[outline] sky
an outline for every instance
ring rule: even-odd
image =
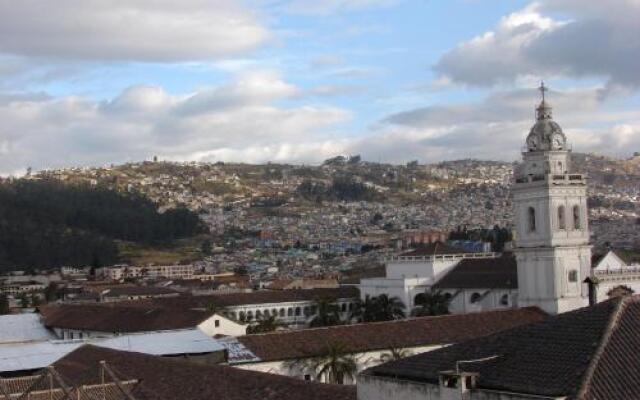
[[[516,160],[532,123],[541,79],[550,88],[547,97],[574,150],[626,158],[640,149],[640,0],[306,0],[0,0],[0,175],[20,175],[29,167],[36,169],[101,165],[153,159],[176,161],[277,162],[316,164],[336,155],[360,154],[364,160],[400,163],[416,160],[425,163],[464,158]]]

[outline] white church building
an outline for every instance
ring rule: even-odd
[[[640,290],[640,268],[626,265],[608,256],[614,268],[592,270],[589,238],[586,176],[574,170],[571,161],[571,149],[561,128],[553,119],[552,110],[545,98],[546,87],[541,85],[542,100],[536,109],[536,121],[529,133],[522,153],[523,162],[514,174],[513,190],[515,237],[512,254],[480,253],[467,253],[438,243],[388,259],[385,278],[361,279],[360,292],[362,297],[384,294],[397,297],[403,301],[408,311],[416,307],[416,301],[426,290],[435,289],[442,291],[450,300],[450,310],[453,314],[504,308],[536,306],[551,314],[557,314],[589,305],[590,288],[593,294],[592,301],[603,301],[612,295],[611,289],[623,286],[633,291]]]

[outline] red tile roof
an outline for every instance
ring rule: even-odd
[[[182,360],[178,360],[101,348],[87,345],[82,347],[66,356],[54,364],[57,371],[66,379],[74,385],[96,383],[99,376],[99,362],[104,360],[120,379],[135,379],[139,382],[133,390],[132,395],[139,400],[210,400],[214,399],[229,400],[282,400],[356,400],[356,388],[352,386],[343,386],[317,383],[271,374],[243,370],[227,366],[215,365],[204,365]]]
[[[449,344],[483,336],[516,326],[545,319],[547,315],[539,308],[527,308],[485,312],[468,314],[417,318],[384,322],[356,324],[294,331],[242,336],[237,339],[263,361],[283,360],[323,355],[326,351],[329,343],[339,343],[345,347],[347,351],[353,353],[402,347],[411,347]]]

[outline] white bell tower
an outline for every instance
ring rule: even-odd
[[[551,108],[545,99],[546,87],[541,83],[542,101],[536,109],[536,122],[528,135],[523,153],[523,165],[515,174],[513,189],[516,231],[515,252],[517,258],[518,280],[518,307],[537,306],[551,314],[561,313],[588,305],[588,289],[582,281],[590,275],[591,249],[589,241],[586,176],[572,171],[570,153],[563,130],[552,118]]]

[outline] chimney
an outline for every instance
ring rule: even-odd
[[[471,390],[475,389],[479,374],[472,372],[448,371],[443,371],[439,373],[439,379],[440,399],[445,400],[466,400],[471,398]]]

